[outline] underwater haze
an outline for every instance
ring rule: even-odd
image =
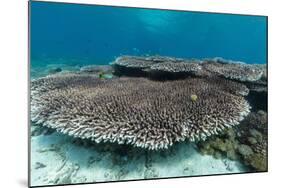
[[[184,58],[192,58],[221,57],[228,59],[250,63],[264,64],[267,60],[266,53],[267,44],[266,34],[267,30],[266,17],[258,16],[250,16],[177,11],[134,8],[114,7],[57,3],[39,2],[31,2],[31,26],[30,30],[31,38],[31,57],[34,66],[47,59],[60,58],[66,60],[75,59],[77,64],[107,64],[112,61],[118,56],[127,54],[132,55],[155,55],[170,56]]]

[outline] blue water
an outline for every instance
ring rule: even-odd
[[[134,55],[161,55],[188,58],[222,57],[228,59],[243,61],[247,63],[257,63],[261,64],[267,62],[266,53],[267,44],[266,37],[266,17],[203,13],[129,8],[71,4],[39,2],[31,2],[31,59],[35,62],[42,62],[47,59],[53,59],[57,58],[66,59],[73,59],[94,64],[106,64],[123,54]]]

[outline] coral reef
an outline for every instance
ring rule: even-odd
[[[262,72],[261,78],[258,80],[249,82],[244,82],[244,83],[251,91],[256,92],[262,95],[266,94],[266,99],[267,97],[267,66],[266,64],[255,64],[251,66],[255,66],[258,70],[259,68],[259,72]]]
[[[131,76],[141,76],[160,79],[168,77],[169,79],[173,79],[186,78],[187,76],[206,77],[220,76],[225,78],[243,82],[249,82],[253,84],[251,85],[258,87],[261,82],[257,82],[257,86],[253,82],[262,80],[266,82],[267,77],[266,70],[266,66],[254,64],[247,64],[242,62],[236,61],[226,60],[221,58],[205,59],[201,60],[195,59],[182,59],[169,57],[153,56],[143,57],[139,56],[119,56],[112,64],[116,74],[120,76],[122,75]]]
[[[248,64],[238,61],[226,60],[222,58],[202,59],[203,60],[193,59],[182,59],[169,57],[153,56],[144,57],[130,56],[121,56],[112,63],[116,74],[119,76],[123,76],[123,75],[135,77],[139,76],[148,78],[154,80],[166,81],[167,80],[176,80],[192,78],[200,78],[213,79],[214,77],[218,77],[232,80],[244,84],[248,88],[244,94],[245,96],[249,94],[247,98],[253,105],[253,109],[267,110],[267,66],[259,64]],[[253,101],[263,101],[258,103]]]
[[[241,62],[236,62],[225,60],[218,59],[214,59],[212,60],[208,60],[203,63],[202,64],[203,68],[213,73],[223,77],[240,81],[247,81],[251,82],[255,81],[260,80],[263,74],[263,70],[255,65],[243,63]]]
[[[242,162],[251,168],[256,171],[266,171],[267,169],[267,113],[261,110],[257,112],[251,112],[245,119],[241,124],[235,127],[228,129],[225,133],[215,137],[212,137],[204,142],[198,142],[197,146],[202,153],[212,155],[215,157],[222,157],[226,156],[230,159],[235,160],[239,159]]]
[[[256,64],[254,65],[262,71],[261,81],[267,81],[268,78],[266,77],[268,76],[267,73],[267,64]]]
[[[155,71],[161,71],[166,72],[179,73],[184,72],[189,73],[193,73],[198,72],[201,68],[200,64],[195,62],[181,62],[177,63],[171,62],[161,62],[163,63],[159,63],[153,64],[150,68],[150,70]]]
[[[122,76],[123,75],[136,77],[137,76],[146,76],[147,72],[145,70],[157,62],[161,62],[163,58],[158,59],[157,58],[155,63],[155,60],[154,62],[152,57],[147,57],[129,56],[121,56],[117,58],[116,58],[114,62],[111,63],[114,69],[114,74],[118,76]]]
[[[31,159],[32,185],[47,185],[109,181],[164,177],[189,176],[199,175],[267,171],[267,65],[252,65],[247,67],[257,69],[257,74],[249,72],[243,63],[220,58],[197,60],[190,60],[170,57],[156,56],[121,56],[114,61],[111,66],[103,66],[91,65],[83,67],[54,64],[45,68],[43,73],[39,68],[32,70],[37,74],[32,74],[31,91]],[[43,77],[52,73],[48,71],[59,67],[63,70],[55,74]],[[208,70],[211,64],[220,67]],[[131,77],[117,77],[126,75]],[[245,71],[238,72],[240,68]]]
[[[204,142],[198,142],[197,145],[199,149],[202,153],[203,154],[213,155],[216,158],[221,158],[225,156],[226,156],[230,159],[235,160],[238,158],[236,151],[238,148],[238,143],[236,139],[235,133],[233,129],[229,129],[225,131],[225,132],[218,136],[209,138]]]
[[[219,78],[191,78],[183,80],[169,81],[163,82],[150,80],[145,78],[131,78],[127,77],[107,80],[105,79],[98,79],[94,76],[86,74],[71,74],[69,73],[50,76],[32,81],[31,86],[31,120],[36,123],[52,128],[75,137],[91,139],[97,142],[116,142],[119,144],[130,144],[139,147],[155,150],[165,148],[172,145],[176,142],[187,139],[191,141],[198,140],[204,140],[209,136],[217,134],[226,128],[239,124],[250,111],[250,106],[243,96],[248,93],[248,89],[242,84]],[[190,98],[191,94],[198,97],[195,101]]]
[[[190,74],[194,74],[198,72],[201,68],[200,64],[199,66],[200,61],[196,60],[188,60],[177,58],[162,56],[120,56],[113,62],[110,64],[114,66],[115,74],[120,76],[123,75],[136,77],[135,76],[155,77],[155,73],[158,78],[161,78],[162,74],[158,75],[156,74],[162,73],[166,74],[172,73],[176,73],[178,76],[185,77]],[[180,74],[184,72],[186,74]]]
[[[163,62],[164,60],[164,56],[163,58],[154,60],[152,57],[147,57],[129,56],[119,56],[113,63],[112,61],[112,65],[117,65],[126,67],[131,68],[149,68],[149,67],[157,62]]]
[[[146,77],[157,80],[173,80],[184,79],[193,76],[201,75],[201,65],[196,61],[187,60],[185,61],[176,62],[170,61],[158,63],[152,65],[148,68],[144,69],[146,73]]]

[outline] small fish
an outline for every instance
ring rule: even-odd
[[[98,72],[100,73],[98,74],[100,79],[104,78],[104,74],[106,74],[102,72]]]
[[[196,102],[198,98],[198,96],[194,94],[193,93],[190,97],[193,102]]]
[[[110,79],[114,76],[111,74],[107,74],[103,72],[101,72],[98,74],[100,79]]]

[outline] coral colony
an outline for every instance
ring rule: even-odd
[[[169,57],[155,56],[138,57],[134,56],[121,56],[111,63],[115,76],[111,79],[101,79],[93,73],[98,71],[89,66],[78,72],[66,73],[59,73],[31,81],[31,121],[56,130],[74,137],[91,140],[95,142],[108,142],[131,145],[152,150],[165,149],[172,146],[175,142],[181,142],[185,140],[193,142],[203,141],[215,135],[223,135],[224,131],[236,126],[250,114],[251,107],[247,99],[250,91],[262,92],[266,90],[267,86],[265,66],[261,66],[230,61],[219,58],[198,60],[194,59],[190,60]],[[256,140],[256,151],[264,151],[263,141]]]

